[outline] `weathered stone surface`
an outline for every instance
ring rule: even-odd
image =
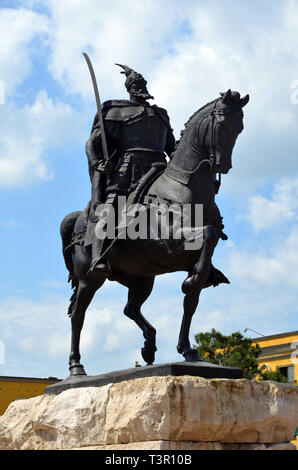
[[[112,387],[110,393],[106,425],[106,444],[148,440],[148,435],[154,440],[244,442],[289,442],[292,438],[298,416],[298,388],[290,385],[242,380],[227,380],[219,379],[209,380],[191,377],[179,377],[174,380],[164,377],[146,381],[146,387],[141,381],[129,382],[123,387]],[[135,418],[131,419],[131,409],[133,405]]]
[[[245,443],[239,444],[230,444],[224,443],[226,444],[221,444],[222,446],[222,450],[247,450],[251,451],[260,450],[264,451],[265,450],[297,450],[296,446],[290,443],[285,443],[263,444],[243,444]]]
[[[110,385],[99,388],[92,388],[68,390],[59,395],[43,395],[29,399],[19,400],[11,403],[4,415],[0,417],[0,449],[59,449],[86,446],[91,444],[104,442],[105,431],[104,426],[106,409]]]
[[[197,377],[184,376],[180,377],[152,377],[132,380],[100,387],[69,389],[58,395],[45,395],[25,400],[19,400],[12,403],[4,415],[0,418],[0,449],[66,449],[84,447],[110,446],[115,449],[115,445],[133,443],[153,445],[152,441],[172,441],[176,449],[188,449],[190,445],[204,445],[222,446],[226,443],[243,443],[264,444],[276,443],[280,446],[291,441],[298,422],[298,387],[288,384],[226,379],[205,379]]]
[[[147,441],[143,442],[138,442],[123,444],[115,444],[103,446],[94,446],[71,449],[68,450],[104,450],[108,451],[117,450],[123,451],[136,450],[183,450],[187,451],[200,450],[249,450],[297,450],[295,446],[291,443],[269,444],[226,444],[218,442],[202,442],[180,441]]]
[[[102,446],[96,446],[80,448],[72,449],[68,449],[71,450],[125,450],[179,450],[224,450],[221,444],[217,442],[199,442],[177,441],[145,441],[143,442],[136,442],[124,444],[113,444]]]

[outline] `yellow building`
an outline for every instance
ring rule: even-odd
[[[11,402],[17,399],[35,397],[33,396],[43,395],[45,387],[50,385],[59,381],[59,379],[53,377],[45,378],[32,378],[0,376],[0,416],[4,413]]]
[[[298,381],[298,331],[291,331],[293,332],[284,333],[268,336],[253,338],[253,343],[258,343],[261,348],[261,352],[258,358],[258,361],[261,369],[275,372],[278,368],[282,374],[286,377],[290,383],[297,385]]]

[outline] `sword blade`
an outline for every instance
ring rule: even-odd
[[[108,159],[108,153],[106,137],[103,118],[102,113],[100,97],[99,95],[97,83],[94,71],[91,61],[87,53],[83,52],[83,55],[87,63],[91,77],[93,85],[95,96],[96,101],[99,120],[99,124],[101,129],[101,136],[103,152],[104,160],[107,161]]]

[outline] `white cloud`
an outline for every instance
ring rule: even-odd
[[[292,3],[284,2],[281,12],[281,20],[273,30],[270,23],[256,22],[245,27],[245,35],[241,23],[233,25],[230,17],[231,9],[227,7],[227,2],[209,2],[209,6],[197,4],[189,18],[192,34],[185,38],[178,38],[177,42],[173,44],[174,53],[161,59],[157,74],[160,83],[165,82],[166,71],[170,72],[170,102],[175,105],[177,101],[172,97],[184,95],[184,105],[194,104],[198,99],[198,104],[203,104],[204,96],[212,98],[214,94],[231,87],[244,93],[249,92],[253,95],[248,109],[254,109],[253,118],[250,123],[257,127],[261,118],[262,125],[266,127],[268,120],[268,112],[280,110],[281,106],[285,109],[294,109],[289,105],[289,99],[283,104],[281,100],[289,90],[290,82],[285,82],[285,88],[281,89],[280,79],[286,77],[288,73],[295,73],[294,63],[287,61],[285,55],[286,51],[296,57],[297,38],[294,29],[290,32],[288,26],[288,18],[291,14],[293,28],[296,22],[297,29],[297,19],[290,7],[295,8]],[[265,117],[259,111],[269,109]],[[249,9],[243,5],[243,15]],[[280,64],[284,65],[283,70],[279,69]],[[242,12],[239,5],[238,12]],[[274,98],[274,106],[271,105]]]
[[[57,334],[53,335],[48,339],[47,344],[47,350],[46,352],[49,357],[54,358],[59,358],[63,357],[67,358],[67,357],[69,353],[69,340],[70,336],[68,332],[68,334],[60,335],[56,333]]]
[[[48,163],[48,153],[49,149],[75,141],[80,138],[84,122],[84,118],[66,103],[49,98],[47,92],[43,90],[36,92],[35,100],[33,104],[20,107],[16,102],[20,97],[16,92],[16,86],[20,84],[34,72],[34,60],[40,61],[44,58],[47,44],[51,34],[49,18],[45,15],[26,8],[13,9],[4,8],[0,10],[0,66],[1,74],[0,79],[5,88],[6,99],[0,110],[1,129],[0,134],[0,187],[5,188],[28,185],[38,181],[47,181],[52,178],[53,172]],[[33,82],[38,79],[35,75]],[[25,97],[23,91],[22,101]]]
[[[4,82],[6,93],[10,94],[16,85],[21,83],[32,71],[33,66],[32,64],[33,54],[40,53],[39,48],[36,49],[32,48],[32,40],[39,40],[39,47],[41,42],[45,40],[49,32],[49,23],[47,17],[31,10],[22,8],[18,9],[2,9],[0,11],[0,29],[1,33],[0,40],[0,79]]]
[[[271,176],[292,174],[296,167],[296,160],[289,148],[298,144],[294,132],[297,125],[297,109],[290,102],[290,84],[296,78],[297,49],[297,2],[289,0],[275,6],[269,16],[266,7],[260,9],[260,18],[250,21],[254,7],[250,4],[232,5],[227,1],[202,3],[191,0],[182,5],[180,1],[166,0],[162,1],[116,0],[109,2],[99,2],[95,0],[52,0],[41,2],[27,1],[23,3],[29,9],[1,9],[3,45],[0,49],[6,81],[13,87],[32,72],[33,58],[47,58],[50,73],[60,84],[66,93],[78,93],[86,102],[94,104],[94,97],[88,70],[82,55],[83,49],[90,53],[97,76],[102,99],[127,97],[123,79],[114,63],[126,63],[142,73],[148,80],[149,90],[155,95],[157,104],[167,108],[177,137],[188,117],[203,104],[217,96],[219,92],[231,88],[251,94],[251,100],[245,111],[245,130],[235,145],[233,178],[226,178],[226,187],[232,190],[238,185],[243,187],[243,183],[256,184]],[[21,180],[24,172],[32,174],[31,182],[35,180],[47,180],[50,176],[45,158],[50,142],[44,138],[40,139],[29,131],[28,148],[24,148],[25,158],[23,164],[19,161]],[[5,147],[6,158],[2,165],[2,171],[7,177],[8,185],[14,177],[14,169],[9,162],[13,159],[13,149],[9,140]],[[47,9],[49,16],[29,10],[42,3]],[[53,129],[52,137],[56,134],[66,141],[68,136],[61,135],[58,126]],[[236,16],[243,19],[239,23],[232,20]],[[282,146],[286,152],[281,156]]]
[[[57,0],[51,0],[52,28],[52,56],[50,64],[50,69],[54,77],[59,80],[68,91],[77,92],[85,96],[93,97],[88,72],[82,56],[83,49],[89,51],[97,73],[102,94],[123,91],[123,77],[119,76],[120,69],[115,67],[114,62],[126,64],[145,74],[150,72],[152,64],[158,67],[159,57],[169,53],[172,41],[180,32],[183,22],[187,17],[187,12],[195,2],[188,2],[190,6],[184,6],[181,10],[181,4],[167,0],[160,2],[153,0],[142,1],[120,0],[114,0],[110,2],[99,2],[95,0],[76,0],[75,5],[72,0],[61,2]]]
[[[15,229],[23,227],[25,225],[24,222],[20,221],[12,220],[14,219],[8,219],[10,220],[6,220],[3,222],[3,226],[8,229]]]
[[[256,194],[248,200],[248,208],[246,214],[238,219],[246,219],[251,223],[256,233],[264,231],[264,237],[257,239],[252,237],[244,243],[242,248],[233,243],[229,248],[229,260],[228,264],[232,274],[238,281],[256,282],[260,286],[267,286],[273,289],[283,287],[285,295],[293,288],[298,286],[298,274],[297,270],[298,258],[298,179],[283,179],[273,187],[271,199]],[[266,238],[266,234],[270,234],[270,239]]]
[[[29,336],[26,337],[20,340],[19,345],[19,349],[20,347],[21,351],[25,352],[25,353],[33,351],[35,348],[35,340],[33,337]]]
[[[63,287],[65,287],[65,282],[60,281],[53,279],[49,279],[45,280],[41,280],[36,282],[39,286],[52,289],[50,288],[57,289]]]
[[[5,88],[4,82],[1,79],[0,81],[0,105],[4,104],[5,102],[6,97]]]
[[[211,0],[204,4],[190,0],[182,5],[179,1],[114,1],[100,4],[94,0],[76,0],[75,4],[69,0],[63,2],[52,0],[50,4],[51,18],[51,48],[50,71],[68,92],[78,93],[85,98],[94,99],[89,74],[81,54],[84,49],[90,53],[98,79],[102,99],[126,97],[123,80],[117,72],[113,62],[126,63],[142,73],[148,80],[149,89],[156,99],[156,103],[168,110],[177,138],[187,118],[203,104],[218,96],[219,92],[231,88],[251,95],[251,101],[245,109],[245,130],[236,143],[234,181],[227,177],[227,185],[232,191],[238,184],[256,184],[271,176],[291,174],[296,167],[296,160],[291,152],[279,156],[284,139],[290,145],[298,145],[297,139],[293,133],[297,125],[297,111],[290,101],[290,83],[296,78],[297,49],[297,3],[289,0],[275,6],[269,17],[266,7],[260,9],[260,18],[250,21],[254,7],[250,4],[232,5],[228,2],[215,2]],[[235,15],[243,20],[237,23],[233,19]]]
[[[7,188],[18,186],[24,186],[39,181],[46,181],[52,178],[53,173],[47,160],[49,148],[61,147],[69,142],[73,143],[82,138],[82,123],[85,118],[65,103],[51,100],[45,91],[41,89],[32,105],[28,105],[20,109],[12,105],[5,106],[0,109],[2,124],[0,132],[0,186]]]
[[[266,230],[286,224],[287,222],[297,220],[298,216],[298,179],[293,180],[284,180],[281,182],[276,184],[273,190],[271,200],[259,195],[250,197],[248,201],[248,209],[246,215],[242,217],[247,220],[252,224],[255,231],[258,232],[262,230]]]
[[[247,251],[236,250],[230,257],[230,265],[231,275],[235,277],[237,280],[241,279],[252,280],[270,285],[272,286],[281,282],[287,275],[288,271],[288,267],[279,259],[246,252]]]

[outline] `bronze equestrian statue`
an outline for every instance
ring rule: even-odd
[[[61,233],[64,257],[74,291],[69,306],[72,328],[71,349],[69,360],[70,375],[85,375],[79,352],[80,336],[86,311],[95,293],[104,283],[107,278],[128,287],[128,300],[123,312],[140,327],[145,339],[142,356],[147,365],[154,363],[156,347],[156,331],[141,313],[141,307],[151,293],[156,275],[183,270],[188,273],[182,287],[184,298],[184,310],[177,348],[187,361],[200,361],[197,351],[191,348],[189,334],[192,317],[197,307],[201,290],[224,282],[229,283],[228,279],[212,265],[212,256],[219,239],[228,239],[223,232],[222,216],[214,200],[220,185],[220,175],[228,173],[231,167],[231,154],[237,138],[243,129],[243,107],[249,102],[249,95],[241,98],[239,93],[229,90],[194,113],[186,124],[179,141],[175,142],[166,110],[146,102],[153,97],[148,92],[144,78],[127,66],[122,66],[126,77],[126,87],[131,100],[112,100],[104,103],[95,117],[90,136],[86,146],[93,197],[85,210],[68,214],[61,223]],[[165,240],[161,237],[131,239],[119,236],[119,228],[113,240],[98,239],[95,228],[101,217],[96,208],[103,204],[116,210],[116,200],[121,196],[127,196],[127,210],[132,204],[139,203],[147,211],[158,204],[182,207],[187,204],[191,209],[191,217],[196,206],[203,206],[203,225],[197,229],[202,233],[202,246],[198,249],[185,249],[183,243],[177,241],[170,230],[170,240]],[[105,142],[103,146],[103,131]]]
[[[102,148],[102,132],[97,113],[94,119],[90,137],[86,145],[86,151],[88,159],[89,173],[92,186],[91,210],[89,216],[89,221],[85,246],[92,244],[92,261],[90,271],[94,273],[101,272],[108,275],[110,274],[108,265],[101,255],[103,247],[103,240],[98,239],[94,234],[94,224],[96,207],[104,202],[114,206],[117,196],[130,194],[136,187],[141,178],[150,170],[152,163],[162,162],[166,163],[165,152],[169,157],[175,148],[175,141],[166,111],[154,105],[150,106],[147,100],[153,98],[148,92],[143,76],[126,66],[121,65],[126,77],[125,85],[131,100],[112,100],[104,103],[102,109],[105,135],[107,143],[108,159],[104,160]]]

